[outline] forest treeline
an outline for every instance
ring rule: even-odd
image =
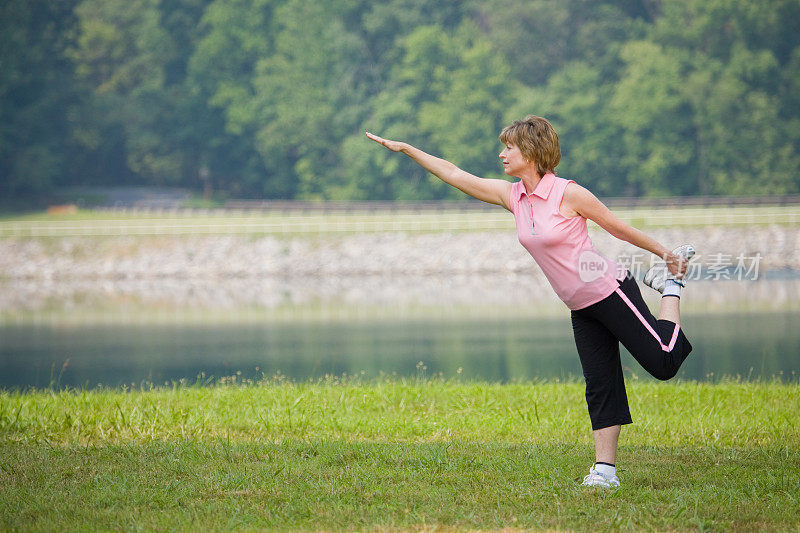
[[[532,113],[550,118],[561,137],[563,158],[558,171],[604,196],[630,196],[800,193],[800,3],[796,0],[484,0],[480,1],[428,0],[91,0],[5,0],[0,3],[0,193],[7,198],[39,196],[60,187],[79,185],[170,185],[226,196],[298,199],[442,199],[462,196],[403,159],[363,139],[364,130],[409,141],[486,178],[502,176],[497,135],[504,124]]]

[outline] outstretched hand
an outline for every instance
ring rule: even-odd
[[[372,140],[382,145],[388,149],[395,152],[401,151],[408,146],[406,143],[395,141],[388,140],[368,132],[365,132],[367,137]]]

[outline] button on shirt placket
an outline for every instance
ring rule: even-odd
[[[536,235],[535,229],[534,214],[533,205],[533,201],[529,194],[528,196],[526,193],[526,198],[527,198],[530,209],[531,215],[531,235]]]

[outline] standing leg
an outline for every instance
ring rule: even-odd
[[[587,315],[584,310],[572,312],[573,333],[586,384],[585,395],[593,431],[614,426],[632,423],[627,397],[619,350],[619,341],[599,320]]]
[[[593,430],[596,461],[583,481],[583,485],[606,487],[619,486],[619,481],[616,475],[615,464],[618,441],[622,424],[632,423],[630,415],[620,357],[618,340],[598,319],[587,315],[587,311],[572,311],[573,332],[586,384],[586,399]]]
[[[616,455],[619,437],[621,430],[621,424],[608,427],[593,431],[595,448],[596,462],[605,463],[615,465],[616,461]]]

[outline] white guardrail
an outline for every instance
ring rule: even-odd
[[[0,222],[0,238],[66,237],[71,236],[216,235],[277,235],[385,232],[491,231],[514,229],[512,216],[498,209],[488,211],[387,213],[357,214],[270,215],[246,213],[232,214],[228,211],[185,214],[165,213],[163,218],[150,210],[145,214],[114,212],[105,220],[100,211],[93,214],[98,218],[63,220],[24,220]],[[616,216],[637,227],[653,227],[767,225],[771,224],[800,226],[800,206],[770,207],[691,208],[634,210],[614,209]]]

